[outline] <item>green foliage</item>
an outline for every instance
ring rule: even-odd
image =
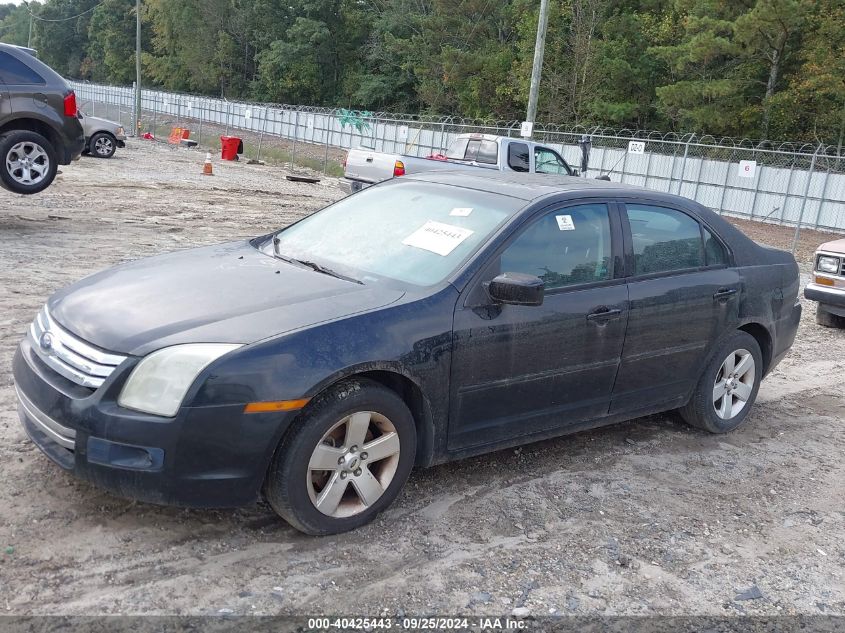
[[[526,108],[540,1],[536,0],[142,0],[144,83],[176,90],[269,101],[342,107],[350,110],[426,112],[495,119],[521,119]],[[551,0],[538,119],[569,123],[840,143],[845,133],[845,7],[839,0]],[[61,22],[34,21],[32,42],[44,60],[66,76],[128,85],[134,78],[134,0],[44,0],[43,4],[29,3],[37,16]],[[30,18],[25,6],[0,5],[0,40],[21,44],[28,42]]]
[[[26,46],[29,40],[30,15],[25,5],[0,4],[0,42],[8,43],[22,46]],[[35,11],[39,5],[36,3],[30,3]]]

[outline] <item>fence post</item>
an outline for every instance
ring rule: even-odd
[[[750,207],[750,214],[749,218],[753,220],[754,218],[754,213],[759,190],[760,183],[765,165],[761,164],[757,172],[757,176],[756,180],[752,199],[752,203]]]
[[[799,241],[801,226],[809,192],[810,186],[814,171],[816,161],[818,153],[822,146],[820,144],[812,156],[810,168],[805,186],[798,220],[792,244],[791,251],[794,255]]]
[[[721,216],[724,210],[724,201],[726,192],[728,188],[728,184],[730,173],[732,160],[736,155],[736,149],[734,149],[732,153],[730,158],[726,163],[726,167],[725,176],[721,193],[718,212]]]
[[[644,179],[643,186],[647,188],[648,178],[649,178],[653,152],[648,152],[647,161]]]
[[[261,132],[259,138],[256,161],[260,161],[260,157],[261,153],[263,139],[266,128],[267,118],[269,108],[265,108],[262,127]]]
[[[694,132],[689,138],[686,144],[682,164],[682,171],[679,182],[677,194],[681,196],[682,187],[684,183],[685,172],[690,144],[695,136]]]
[[[830,161],[828,161],[828,167],[826,172],[818,209],[814,226],[815,229],[818,229],[819,225],[819,220],[824,206],[830,174],[831,168]]]
[[[296,110],[295,113],[294,125],[293,138],[293,144],[291,160],[291,167],[293,168],[295,163],[296,149],[297,146],[298,128],[299,110]]]
[[[785,211],[788,204],[792,181],[795,168],[796,157],[797,156],[793,155],[788,178],[784,197],[781,209],[780,220],[780,224],[784,224]]]
[[[199,114],[199,124],[198,141],[198,145],[202,145],[203,121],[204,117],[203,115],[205,107],[204,101],[200,100],[200,103],[198,104]]]

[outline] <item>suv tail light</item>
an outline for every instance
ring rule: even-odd
[[[77,117],[77,108],[76,97],[74,91],[70,90],[64,98],[64,115],[70,117]]]
[[[393,177],[397,177],[405,175],[405,167],[403,162],[397,159],[394,164]]]

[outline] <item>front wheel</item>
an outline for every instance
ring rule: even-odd
[[[713,433],[726,433],[740,426],[747,416],[756,398],[762,376],[762,356],[760,348],[755,338],[746,332],[737,331],[722,343],[705,368],[688,404],[680,409],[681,416],[690,424]]]
[[[307,534],[324,535],[344,532],[368,523],[394,500],[407,480],[415,460],[416,430],[412,415],[403,401],[396,393],[371,380],[353,379],[336,385],[316,398],[302,418],[283,440],[276,453],[265,484],[265,496],[274,510],[294,527]]]
[[[89,144],[89,150],[92,155],[99,158],[109,158],[113,156],[116,150],[116,141],[114,137],[106,133],[98,133],[93,135]]]

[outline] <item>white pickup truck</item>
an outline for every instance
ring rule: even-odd
[[[375,183],[407,174],[440,169],[480,169],[578,176],[578,171],[569,166],[563,158],[553,148],[522,139],[482,134],[461,134],[455,139],[444,155],[435,155],[425,158],[406,155],[382,153],[363,148],[349,150],[345,162],[345,178],[341,186],[348,192],[353,192]]]

